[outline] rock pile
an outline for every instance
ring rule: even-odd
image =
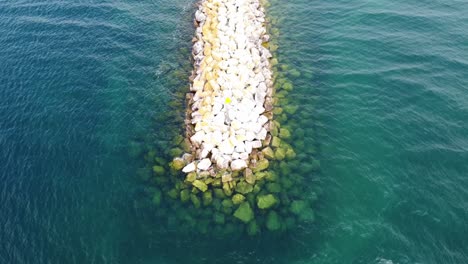
[[[265,0],[201,0],[195,15],[196,36],[193,41],[192,55],[194,67],[189,62],[181,75],[178,69],[163,78],[180,81],[175,86],[185,88],[177,94],[176,103],[171,102],[172,111],[167,111],[167,115],[158,115],[158,124],[171,120],[174,126],[164,130],[158,128],[144,140],[148,145],[146,151],[136,149],[134,144],[131,151],[133,156],[143,155],[146,165],[137,171],[137,176],[150,186],[144,190],[150,195],[158,223],[166,223],[162,230],[180,230],[180,234],[211,234],[219,238],[247,233],[250,237],[266,231],[282,232],[313,223],[315,217],[313,207],[320,189],[314,186],[312,177],[320,172],[320,162],[317,158],[317,143],[315,139],[320,127],[309,111],[298,111],[297,100],[292,100],[298,83],[294,83],[303,73],[288,64],[284,55],[280,62],[276,57],[280,37],[279,20],[270,16],[266,23],[263,8],[270,4]],[[188,104],[185,120],[177,113],[183,106],[183,97]],[[188,94],[185,81],[192,71],[190,90]],[[180,59],[187,62],[188,49]],[[181,125],[185,122],[185,127],[175,127],[175,123]],[[272,59],[269,50],[275,55]]]
[[[191,145],[191,153],[184,154],[183,159],[186,163],[182,170],[186,173],[197,172],[210,172],[213,176],[221,170],[228,171],[237,171],[250,167],[256,163],[259,158],[255,153],[264,146],[268,145],[272,137],[269,132],[271,128],[273,83],[269,60],[273,56],[263,45],[270,37],[266,34],[264,10],[259,0],[202,0],[195,14],[196,34],[193,45],[194,71],[188,96],[189,110],[187,114],[187,132]]]

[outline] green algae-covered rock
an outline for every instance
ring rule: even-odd
[[[252,194],[256,194],[260,193],[260,192],[262,189],[260,185],[261,184],[256,183],[258,184],[255,184],[253,189]]]
[[[257,221],[251,221],[248,225],[247,230],[247,234],[250,236],[254,236],[258,234],[259,232],[259,228],[257,223],[255,222]]]
[[[267,177],[269,173],[268,171],[261,171],[263,172],[259,172],[255,173],[256,180],[259,181],[260,181]]]
[[[281,139],[278,137],[274,136],[272,140],[271,145],[276,148],[280,147],[281,143]]]
[[[181,191],[180,194],[180,198],[183,203],[184,203],[190,200],[190,191],[187,189],[185,189]]]
[[[290,206],[290,210],[293,214],[298,215],[299,215],[306,209],[307,205],[307,203],[305,201],[301,200],[296,200],[292,202]]]
[[[203,196],[203,205],[206,206],[207,206],[211,204],[213,200],[213,196],[211,191],[206,191],[205,193],[204,191],[202,198]]]
[[[223,184],[223,191],[226,196],[232,196],[233,191],[232,190],[232,189],[228,183],[224,183],[226,184]]]
[[[311,208],[307,207],[304,210],[303,209],[299,215],[299,220],[305,222],[313,222],[315,220],[315,216],[314,212]]]
[[[269,171],[266,175],[265,179],[269,181],[272,181],[273,182],[278,180],[278,176],[275,172],[271,171]]]
[[[210,177],[208,178],[203,179],[203,182],[207,185],[211,184],[215,179]]]
[[[154,157],[154,161],[155,161],[157,165],[161,165],[162,166],[166,164],[167,162],[164,158],[160,157]]]
[[[168,154],[172,157],[181,156],[183,154],[183,150],[179,148],[174,148],[170,149]]]
[[[267,216],[266,222],[266,226],[268,230],[272,231],[276,231],[280,229],[281,227],[281,220],[278,214],[274,211],[270,211]]]
[[[217,224],[221,224],[221,225],[225,223],[225,217],[222,213],[216,212],[213,216],[213,221]]]
[[[215,187],[221,187],[222,185],[221,179],[214,179],[212,183],[212,186]]]
[[[275,158],[278,160],[284,160],[286,156],[286,150],[282,148],[277,148],[275,152]]]
[[[166,193],[169,198],[173,199],[177,199],[179,194],[178,190],[174,188],[170,190]]]
[[[197,188],[193,186],[191,190],[191,193],[196,194],[200,193],[201,191]]]
[[[292,173],[292,171],[291,167],[287,162],[283,161],[281,161],[279,165],[280,170],[282,175],[288,175]],[[286,177],[281,177],[284,178]]]
[[[292,160],[290,159],[295,159],[297,155],[296,156],[296,152],[291,148],[288,148],[286,151],[286,158]]]
[[[195,208],[200,208],[201,204],[200,198],[195,194],[191,194],[190,197],[191,200]]]
[[[213,189],[214,194],[216,198],[223,199],[226,197],[226,196],[223,190],[218,188],[214,188],[216,189]]]
[[[279,127],[274,123],[276,122],[272,122],[270,126],[270,133],[272,136],[277,137],[279,133]]]
[[[255,185],[256,178],[251,169],[247,168],[244,171],[244,177],[246,182],[253,185],[254,183]]]
[[[268,191],[271,193],[280,193],[281,191],[281,185],[277,183],[268,183],[266,186]]]
[[[244,202],[245,198],[246,197],[240,194],[235,194],[234,196],[233,194],[232,201],[234,205],[242,204],[240,203]]]
[[[220,211],[222,206],[221,201],[220,199],[216,198],[214,198],[212,204],[215,210]]]
[[[291,134],[289,130],[285,128],[280,128],[279,135],[280,138],[285,139],[289,139],[291,136]]]
[[[192,183],[196,180],[197,176],[198,175],[194,172],[190,172],[192,173],[188,173],[185,179],[188,182],[192,182]]]
[[[265,170],[269,167],[269,161],[266,159],[260,159],[262,160],[258,160],[257,163],[256,163],[254,168],[252,168],[252,171],[255,173]]]
[[[292,180],[287,177],[282,177],[281,179],[281,183],[284,188],[288,190],[289,189],[293,187],[294,183]]]
[[[208,187],[203,181],[199,180],[195,180],[192,184],[198,189],[203,192],[205,192],[208,188]]]
[[[274,154],[273,150],[269,147],[265,148],[262,151],[263,155],[267,158],[271,160],[272,159],[274,159]]]
[[[284,113],[280,115],[276,118],[278,122],[285,123],[288,119],[288,117],[286,113]]]
[[[167,186],[165,185],[169,182],[169,178],[167,177],[156,177],[152,179],[155,183],[156,185],[161,186]]]
[[[242,181],[237,184],[235,189],[237,193],[245,194],[249,193],[253,191],[253,185],[250,184],[246,182]]]
[[[299,107],[297,106],[289,105],[285,105],[283,108],[283,109],[286,113],[290,115],[294,115],[297,111]]]
[[[282,205],[281,208],[281,213],[286,215],[289,214],[289,207],[287,207],[291,202],[291,200],[288,194],[289,193],[283,192],[279,194],[280,198],[279,199]]]
[[[153,165],[153,170],[156,175],[160,176],[164,175],[165,171],[164,167],[162,166],[155,165],[154,167]]]
[[[234,204],[233,206],[233,204],[231,200],[230,199],[226,199],[222,201],[222,209],[221,207],[222,212],[223,212],[228,215],[232,214]]]
[[[189,140],[185,139],[185,140],[181,142],[179,146],[181,147],[183,151],[187,153],[190,152],[191,148],[191,145]]]
[[[232,208],[234,205],[231,199],[224,199],[222,202],[222,206],[226,208]]]
[[[288,71],[288,74],[292,77],[297,78],[301,76],[301,74],[299,70],[295,69],[292,69]]]
[[[177,158],[174,158],[172,162],[170,164],[171,169],[178,171],[183,169],[182,168],[185,166],[185,162],[182,158],[178,157],[175,157]]]
[[[294,130],[294,136],[299,139],[303,139],[305,135],[305,130],[302,128],[300,127]]]
[[[277,65],[278,63],[278,62],[277,58],[272,58],[270,61],[270,65],[273,66]]]
[[[282,86],[283,89],[287,91],[292,91],[293,89],[293,84],[291,82],[287,81],[288,82],[285,82]]]
[[[252,209],[249,203],[247,202],[243,202],[234,213],[234,217],[235,217],[245,223],[247,223],[251,221],[254,217],[254,214]]]
[[[159,206],[161,204],[162,198],[162,194],[160,190],[159,189],[155,189],[153,196],[152,202],[157,206]]]
[[[268,209],[275,205],[277,203],[277,199],[272,194],[268,194],[266,195],[259,195],[257,198],[257,204],[258,208],[263,209]]]
[[[274,115],[279,115],[283,113],[283,108],[279,107],[274,107],[272,112],[273,112]]]
[[[173,139],[172,143],[174,144],[172,145],[177,145],[181,143],[184,139],[185,138],[181,135],[180,134],[176,135]]]

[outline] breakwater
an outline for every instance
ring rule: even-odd
[[[320,163],[316,158],[315,141],[304,142],[305,133],[314,134],[313,130],[290,121],[290,117],[298,113],[298,106],[289,98],[294,89],[293,80],[301,75],[300,71],[279,60],[275,55],[279,47],[275,38],[279,38],[279,31],[273,25],[278,22],[265,15],[266,1],[250,0],[243,1],[223,0],[205,0],[199,2],[194,16],[195,34],[191,53],[193,68],[189,78],[190,84],[178,97],[183,93],[186,106],[184,127],[180,132],[175,130],[170,144],[161,145],[156,149],[151,149],[144,155],[149,166],[139,170],[139,174],[155,185],[148,190],[158,210],[157,215],[167,219],[168,225],[201,233],[212,232],[217,235],[246,233],[253,236],[263,231],[279,232],[293,229],[300,224],[312,223],[315,218],[313,206],[318,194],[310,190],[311,182],[302,175],[309,173],[312,177],[320,168]],[[175,70],[171,76],[180,76]]]
[[[264,25],[265,17],[263,9],[258,1],[202,1],[199,8],[195,14],[195,21],[197,25],[196,40],[193,46],[193,53],[195,65],[193,79],[190,89],[192,93],[188,93],[189,105],[187,132],[193,148],[188,158],[193,157],[193,161],[183,168],[184,172],[188,173],[196,171],[199,173],[209,171],[212,176],[222,170],[229,172],[246,169],[251,163],[255,164],[258,158],[253,151],[261,149],[263,145],[261,141],[271,140],[269,133],[272,115],[268,116],[266,111],[272,109],[272,76],[268,59],[272,57],[268,49],[261,45],[269,39]]]

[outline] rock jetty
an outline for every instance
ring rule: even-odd
[[[165,75],[169,83],[175,80],[180,90],[170,104],[171,110],[157,116],[157,124],[169,122],[174,126],[166,130],[157,129],[146,138],[146,150],[138,150],[135,143],[131,150],[133,156],[143,156],[146,165],[138,169],[137,176],[150,186],[144,189],[151,197],[151,204],[157,208],[154,212],[160,223],[166,223],[168,230],[176,229],[185,234],[211,234],[220,238],[227,236],[246,234],[254,236],[266,231],[281,232],[312,223],[315,217],[313,207],[317,196],[312,177],[320,172],[320,162],[317,158],[317,144],[315,137],[319,128],[308,111],[299,111],[298,100],[293,100],[296,87],[310,89],[309,84],[300,87],[299,77],[303,74],[283,57],[277,59],[280,35],[279,18],[265,17],[265,8],[270,4],[265,0],[200,0],[194,13],[195,35],[193,39],[191,54],[193,63],[187,62],[190,51],[185,49],[181,58],[187,66]],[[185,82],[190,75],[190,89]],[[179,112],[186,108],[185,116]]]
[[[259,158],[257,154],[271,137],[270,133],[273,86],[271,69],[269,60],[273,55],[262,45],[270,39],[266,31],[264,10],[259,0],[202,0],[195,14],[196,35],[193,41],[194,70],[188,96],[189,110],[187,114],[187,135],[191,144],[191,153],[186,153],[183,159],[190,162],[181,169],[184,173],[198,172],[196,173],[209,172],[216,175],[220,170],[231,171],[238,171],[254,166]]]

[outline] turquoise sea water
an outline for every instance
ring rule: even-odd
[[[191,20],[195,2],[186,0],[122,1],[26,1],[0,1],[0,263],[343,263],[468,263],[468,17],[468,3],[461,1],[305,1],[273,1],[268,15],[280,20],[279,58],[300,69],[303,75],[295,81],[296,90],[290,98],[297,102],[303,115],[313,116],[317,123],[322,165],[322,173],[310,182],[321,189],[315,226],[281,237],[262,236],[255,240],[221,242],[209,237],[197,238],[175,233],[168,234],[158,229],[162,224],[154,221],[154,229],[146,226],[151,219],[141,204],[141,184],[134,178],[140,161],[128,156],[128,142],[146,133],[165,133],[173,121],[154,123],[155,118],[167,112],[169,100],[180,87],[166,78],[167,71],[185,66],[179,57],[180,49],[189,47],[193,30]]]

